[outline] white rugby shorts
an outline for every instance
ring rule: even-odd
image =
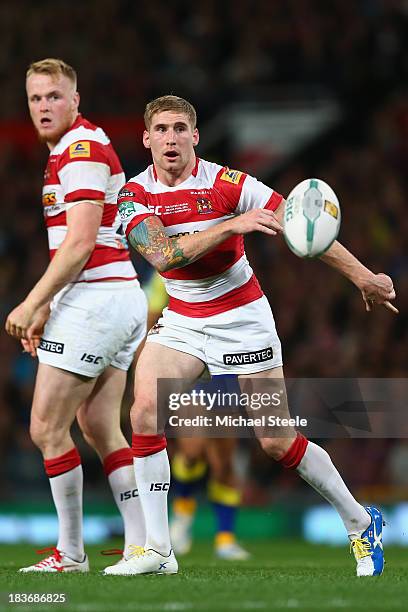
[[[166,308],[157,323],[148,333],[147,342],[157,343],[197,357],[205,363],[211,375],[230,374],[252,374],[281,366],[282,362],[281,344],[277,332],[272,312],[266,297],[262,297],[246,305],[213,316],[196,318],[184,316]]]
[[[46,364],[89,377],[95,377],[101,374],[106,367],[110,365],[126,371],[131,365],[135,351],[144,338],[146,331],[147,305],[146,297],[137,280],[130,281],[82,283],[73,283],[68,285],[56,295],[51,305],[51,315],[45,326],[44,332],[37,352],[40,363]]]

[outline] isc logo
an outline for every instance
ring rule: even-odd
[[[124,501],[129,500],[129,499],[138,497],[138,489],[132,489],[134,490],[129,490],[124,492],[120,494],[120,501]]]
[[[88,363],[92,363],[97,364],[101,361],[103,357],[101,356],[96,356],[92,354],[90,354],[84,353],[81,358],[80,360]]]
[[[152,483],[150,487],[150,491],[168,491],[169,489],[170,483],[166,482],[168,483]]]
[[[149,204],[148,207],[150,212],[154,213],[155,215],[160,216],[162,213],[163,206],[161,205],[155,205]]]

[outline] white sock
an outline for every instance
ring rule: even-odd
[[[84,560],[84,550],[82,530],[82,504],[83,476],[82,465],[79,465],[73,469],[60,475],[55,476],[49,479],[52,494],[58,517],[59,525],[59,534],[57,548],[73,560],[80,561]]]
[[[123,519],[124,527],[124,551],[126,555],[129,544],[144,547],[146,535],[143,512],[138,491],[136,486],[134,469],[133,465],[127,465],[114,470],[109,474],[108,479],[115,501]]]
[[[350,539],[356,538],[369,526],[371,519],[364,507],[356,501],[349,491],[326,451],[322,448],[314,443],[309,441],[304,455],[297,468],[296,468],[300,476],[328,501],[333,505],[339,514],[344,524]]]
[[[134,467],[136,480],[145,520],[146,530],[146,539],[145,548],[154,550],[165,555],[169,555],[171,548],[168,521],[167,496],[170,484],[170,467],[166,448],[154,454],[144,457],[138,457],[134,458]]]

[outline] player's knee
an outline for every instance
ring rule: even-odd
[[[138,396],[136,399],[131,409],[130,414],[132,428],[135,433],[144,434],[152,434],[156,433],[158,424],[156,405],[152,399]]]
[[[99,441],[103,441],[106,437],[107,433],[103,424],[100,420],[92,419],[87,415],[78,420],[79,424],[84,438],[88,444],[95,448]]]
[[[262,448],[268,456],[277,461],[279,461],[286,453],[291,443],[291,439],[287,438],[260,438],[259,442]]]
[[[82,430],[82,434],[85,441],[89,446],[95,450],[97,450],[98,446],[96,439],[87,431]]]
[[[42,450],[51,445],[56,446],[60,443],[62,443],[67,433],[51,421],[33,417],[31,420],[30,427],[30,437],[34,444],[41,450]]]

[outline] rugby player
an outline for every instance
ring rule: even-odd
[[[167,406],[158,405],[157,379],[182,380],[188,389],[207,367],[211,375],[236,374],[242,384],[268,379],[272,382],[283,379],[281,347],[271,309],[246,258],[243,246],[243,235],[257,230],[273,237],[280,233],[285,201],[281,195],[245,173],[197,158],[194,149],[199,140],[195,110],[189,102],[175,96],[164,96],[148,103],[145,113],[144,145],[152,152],[153,164],[128,182],[118,195],[119,208],[129,242],[163,275],[169,297],[169,305],[149,335],[137,365],[135,379],[135,401],[131,411],[135,473],[146,524],[146,544],[122,564],[105,568],[106,575],[169,574],[178,572],[178,565],[170,542],[167,514],[167,499],[170,477],[165,435],[158,427],[157,417]],[[383,568],[381,512],[374,507],[364,507],[354,499],[325,450],[292,429],[281,436],[257,438],[267,455],[288,469],[293,469],[336,508],[345,526],[357,563],[357,576],[379,575]],[[375,304],[381,304],[393,311],[397,311],[390,301],[396,297],[392,281],[386,274],[374,274],[336,240],[321,259],[347,277],[360,291],[368,311]],[[289,416],[287,406],[281,406],[281,416]]]
[[[41,450],[59,522],[59,535],[56,547],[38,552],[49,552],[44,560],[19,570],[25,572],[87,572],[89,567],[82,534],[82,500],[83,478],[81,458],[70,434],[71,425],[76,417],[86,440],[98,454],[124,522],[125,543],[123,559],[134,545],[142,545],[145,539],[144,524],[134,476],[132,452],[120,428],[120,411],[128,370],[138,346],[145,336],[147,305],[130,258],[126,242],[118,233],[117,194],[125,179],[120,162],[106,134],[79,114],[79,97],[75,70],[62,60],[49,58],[31,64],[26,74],[26,87],[30,114],[40,141],[48,146],[50,153],[44,177],[42,203],[48,234],[51,263],[22,303],[9,314],[6,323],[7,332],[22,341],[23,347],[39,360],[32,406],[30,432],[34,444]]]

